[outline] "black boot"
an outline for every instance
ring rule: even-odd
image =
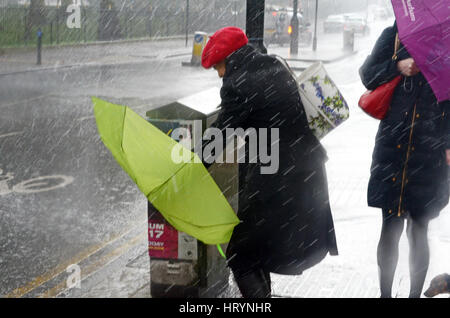
[[[261,269],[262,270],[253,271],[242,276],[236,276],[235,274],[235,279],[243,298],[271,298],[271,288],[270,273],[265,271]]]

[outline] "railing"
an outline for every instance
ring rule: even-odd
[[[96,41],[122,40],[126,39],[168,37],[186,34],[186,15],[185,8],[169,9],[158,7],[154,9],[149,5],[140,9],[122,8],[101,10],[97,7],[80,7],[80,22],[79,27],[68,28],[67,22],[71,14],[65,12],[67,8],[47,7],[37,13],[32,13],[29,7],[0,7],[0,47],[31,46],[36,44],[36,35],[39,27],[44,35],[41,41],[43,45],[70,43],[84,43]],[[234,25],[245,28],[245,0],[222,0],[220,4],[220,8],[213,6],[207,9],[202,9],[194,6],[189,12],[189,34],[196,31],[213,32],[223,26]]]

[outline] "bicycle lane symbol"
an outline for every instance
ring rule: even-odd
[[[68,185],[73,182],[74,178],[70,176],[61,175],[57,175],[43,176],[32,178],[28,180],[23,181],[10,187],[8,182],[15,178],[12,173],[7,173],[3,175],[3,172],[0,168],[0,195],[10,194],[14,192],[19,193],[24,193],[28,194],[54,190],[60,188],[64,187]]]

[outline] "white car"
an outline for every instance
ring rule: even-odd
[[[326,19],[323,24],[324,32],[326,33],[337,32],[341,32],[343,29],[346,19],[344,15],[329,15]]]
[[[360,33],[364,35],[368,35],[370,32],[369,26],[368,26],[366,18],[359,16],[349,16],[346,20],[346,21],[344,25],[344,30],[352,30],[356,33]]]

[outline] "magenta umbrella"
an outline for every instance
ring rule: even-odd
[[[409,53],[414,59],[419,68],[429,83],[439,102],[450,99],[450,58],[449,54],[450,48],[450,4],[449,0],[391,0],[396,18],[399,35],[401,41]]]

